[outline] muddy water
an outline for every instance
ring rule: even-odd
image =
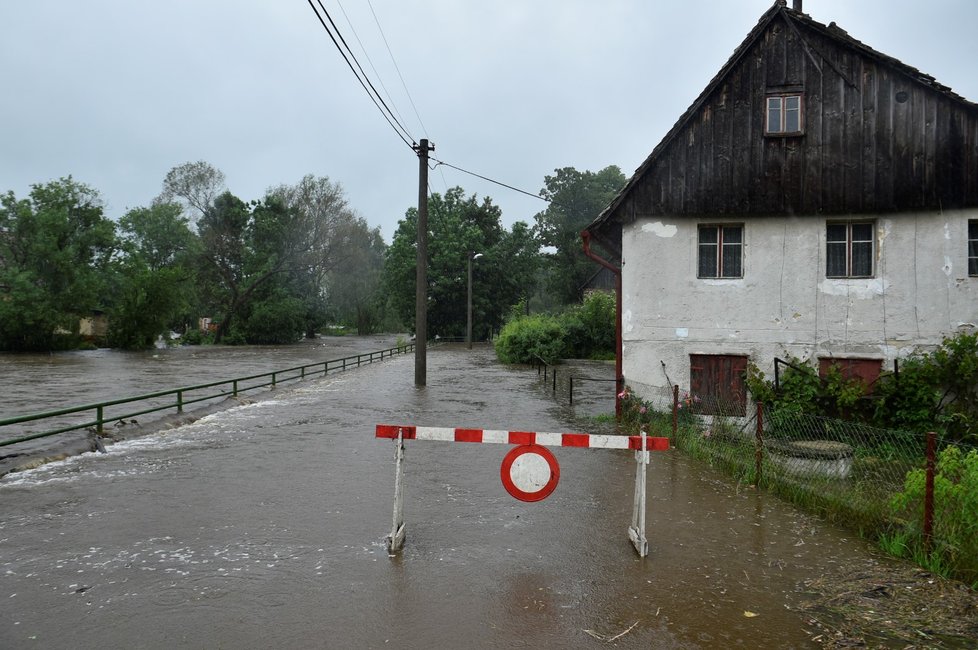
[[[187,346],[156,350],[130,352],[106,349],[39,354],[0,354],[0,394],[4,395],[0,408],[0,418],[43,412],[193,385],[263,373],[390,348],[396,346],[396,337],[389,335],[358,337],[324,337],[286,346]],[[46,455],[87,440],[87,432],[77,431],[50,438],[38,439],[10,447],[0,447],[0,474],[10,469],[3,459],[10,454]],[[0,429],[0,439],[6,440],[40,431],[95,420],[94,410],[36,423],[17,424]],[[126,413],[152,405],[173,404],[171,397],[106,409],[106,415]],[[173,412],[168,411],[139,417],[140,425]],[[186,410],[214,407],[214,401],[189,406]]]
[[[771,498],[737,486],[673,452],[654,454],[650,469],[648,521],[651,557],[639,560],[627,540],[634,462],[628,452],[554,448],[561,469],[560,485],[549,499],[528,505],[511,499],[500,486],[499,467],[507,446],[408,441],[405,476],[407,541],[403,554],[389,558],[382,541],[390,529],[394,444],[373,438],[375,422],[550,431],[568,430],[566,414],[538,384],[535,372],[500,367],[486,350],[430,349],[427,388],[413,387],[413,357],[403,357],[277,392],[270,399],[208,416],[190,425],[114,445],[106,455],[89,454],[0,479],[0,647],[263,648],[563,648],[608,645],[625,648],[810,647],[805,618],[792,610],[805,596],[798,585],[836,565],[868,562],[865,546]]]

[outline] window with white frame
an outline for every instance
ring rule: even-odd
[[[826,278],[867,278],[873,276],[875,243],[875,224],[871,222],[829,222],[826,228]]]
[[[743,277],[743,224],[735,225],[700,225],[698,229],[698,278],[738,278]]]
[[[769,95],[766,99],[766,110],[765,133],[769,135],[797,135],[803,133],[802,108],[802,96],[798,94],[784,94],[782,95]]]
[[[969,276],[978,276],[978,220],[968,220],[968,272]]]

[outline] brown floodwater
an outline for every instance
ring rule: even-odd
[[[558,405],[532,369],[503,367],[487,348],[441,347],[429,349],[427,387],[415,388],[412,355],[276,390],[258,402],[233,407],[187,425],[117,443],[105,454],[88,454],[0,478],[0,647],[7,648],[386,648],[561,648],[609,646],[625,648],[812,647],[808,618],[796,610],[807,597],[802,582],[841,567],[872,562],[867,545],[771,497],[739,485],[675,451],[653,454],[648,477],[648,558],[639,559],[627,539],[635,466],[632,453],[555,447],[561,480],[552,496],[538,503],[517,502],[504,491],[498,471],[508,445],[406,441],[405,490],[406,545],[402,553],[389,557],[383,539],[390,529],[394,477],[393,442],[374,438],[374,424],[389,423],[556,432],[581,429],[568,405]]]

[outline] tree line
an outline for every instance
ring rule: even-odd
[[[104,314],[109,327],[98,344],[128,349],[146,348],[173,330],[194,343],[205,337],[217,343],[286,344],[335,324],[364,333],[414,329],[417,208],[408,208],[390,244],[349,205],[342,187],[327,177],[306,176],[294,184],[270,187],[260,199],[244,200],[227,191],[224,174],[202,160],[172,168],[163,181],[161,193],[146,206],[129,209],[117,222],[108,217],[98,191],[69,177],[33,186],[25,199],[8,192],[0,197],[0,351],[44,351],[78,347],[80,319]],[[498,330],[513,306],[521,302],[543,311],[574,303],[593,268],[580,249],[578,232],[602,210],[626,181],[618,168],[613,166],[596,173],[565,168],[546,178],[542,193],[549,207],[533,216],[534,225],[519,220],[508,230],[501,225],[501,211],[488,196],[481,199],[457,187],[429,198],[429,334],[445,337],[464,336],[466,323],[467,271],[470,255],[472,260],[474,335],[479,340]],[[201,317],[213,318],[214,330],[204,336],[197,325]]]

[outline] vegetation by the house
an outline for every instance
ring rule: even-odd
[[[604,292],[593,292],[584,298],[583,304],[571,307],[559,314],[538,314],[527,316],[518,308],[511,313],[509,320],[500,333],[495,345],[497,356],[502,362],[532,364],[541,362],[551,364],[562,358],[614,359],[615,349],[615,298],[613,294]]]

